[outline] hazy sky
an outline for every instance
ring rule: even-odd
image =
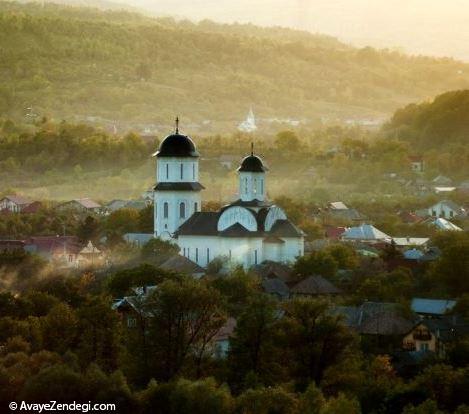
[[[469,61],[469,0],[118,0],[125,3],[150,10],[155,13],[190,18],[196,20],[207,18],[224,22],[250,22],[262,25],[279,25],[300,28],[333,35],[344,41],[358,45],[371,45],[381,47],[397,47],[409,52],[447,56],[452,56]]]

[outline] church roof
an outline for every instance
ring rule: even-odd
[[[204,189],[204,186],[197,182],[159,182],[154,188],[154,190],[161,191],[199,191]]]
[[[233,225],[222,231],[218,231],[217,226],[220,213],[216,212],[196,212],[184,223],[178,228],[177,235],[194,235],[209,236],[232,237],[264,237],[271,236],[280,238],[283,237],[300,237],[304,234],[299,229],[288,220],[277,220],[271,231],[267,232],[263,231],[263,224],[258,231],[250,231],[239,223]],[[261,212],[250,211],[257,217]]]
[[[162,141],[157,152],[155,153],[156,157],[199,157],[199,154],[194,143],[190,137],[185,135],[179,134],[177,131],[176,133],[168,136]]]
[[[258,156],[251,154],[243,159],[241,164],[239,168],[238,167],[238,172],[247,172],[262,173],[268,170],[267,169],[264,165],[262,161]]]

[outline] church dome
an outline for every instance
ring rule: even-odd
[[[190,137],[188,136],[176,133],[166,137],[161,143],[158,150],[155,155],[158,157],[199,157],[199,154],[194,143]]]
[[[240,167],[238,168],[238,172],[248,172],[261,173],[266,171],[267,169],[263,164],[262,160],[257,156],[256,156],[252,154],[243,159],[243,160]]]

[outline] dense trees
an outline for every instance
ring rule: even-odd
[[[250,104],[261,106],[268,116],[326,117],[347,116],[352,113],[376,115],[376,111],[386,111],[412,99],[426,96],[451,88],[468,86],[466,65],[452,60],[408,57],[396,52],[375,50],[371,48],[355,49],[329,37],[276,28],[268,29],[244,25],[219,25],[207,22],[196,25],[187,21],[178,22],[170,19],[152,19],[135,14],[119,12],[100,12],[94,9],[22,6],[2,2],[0,26],[2,56],[0,69],[6,82],[0,90],[0,112],[32,117],[50,113],[59,118],[78,116],[98,116],[109,119],[166,120],[175,113],[191,114],[194,120],[225,118],[220,109],[242,116]]]

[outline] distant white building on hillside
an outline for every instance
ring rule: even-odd
[[[240,124],[239,123],[238,129],[239,131],[249,133],[253,132],[257,130],[257,127],[254,114],[252,108],[250,108],[249,112],[246,119]]]

